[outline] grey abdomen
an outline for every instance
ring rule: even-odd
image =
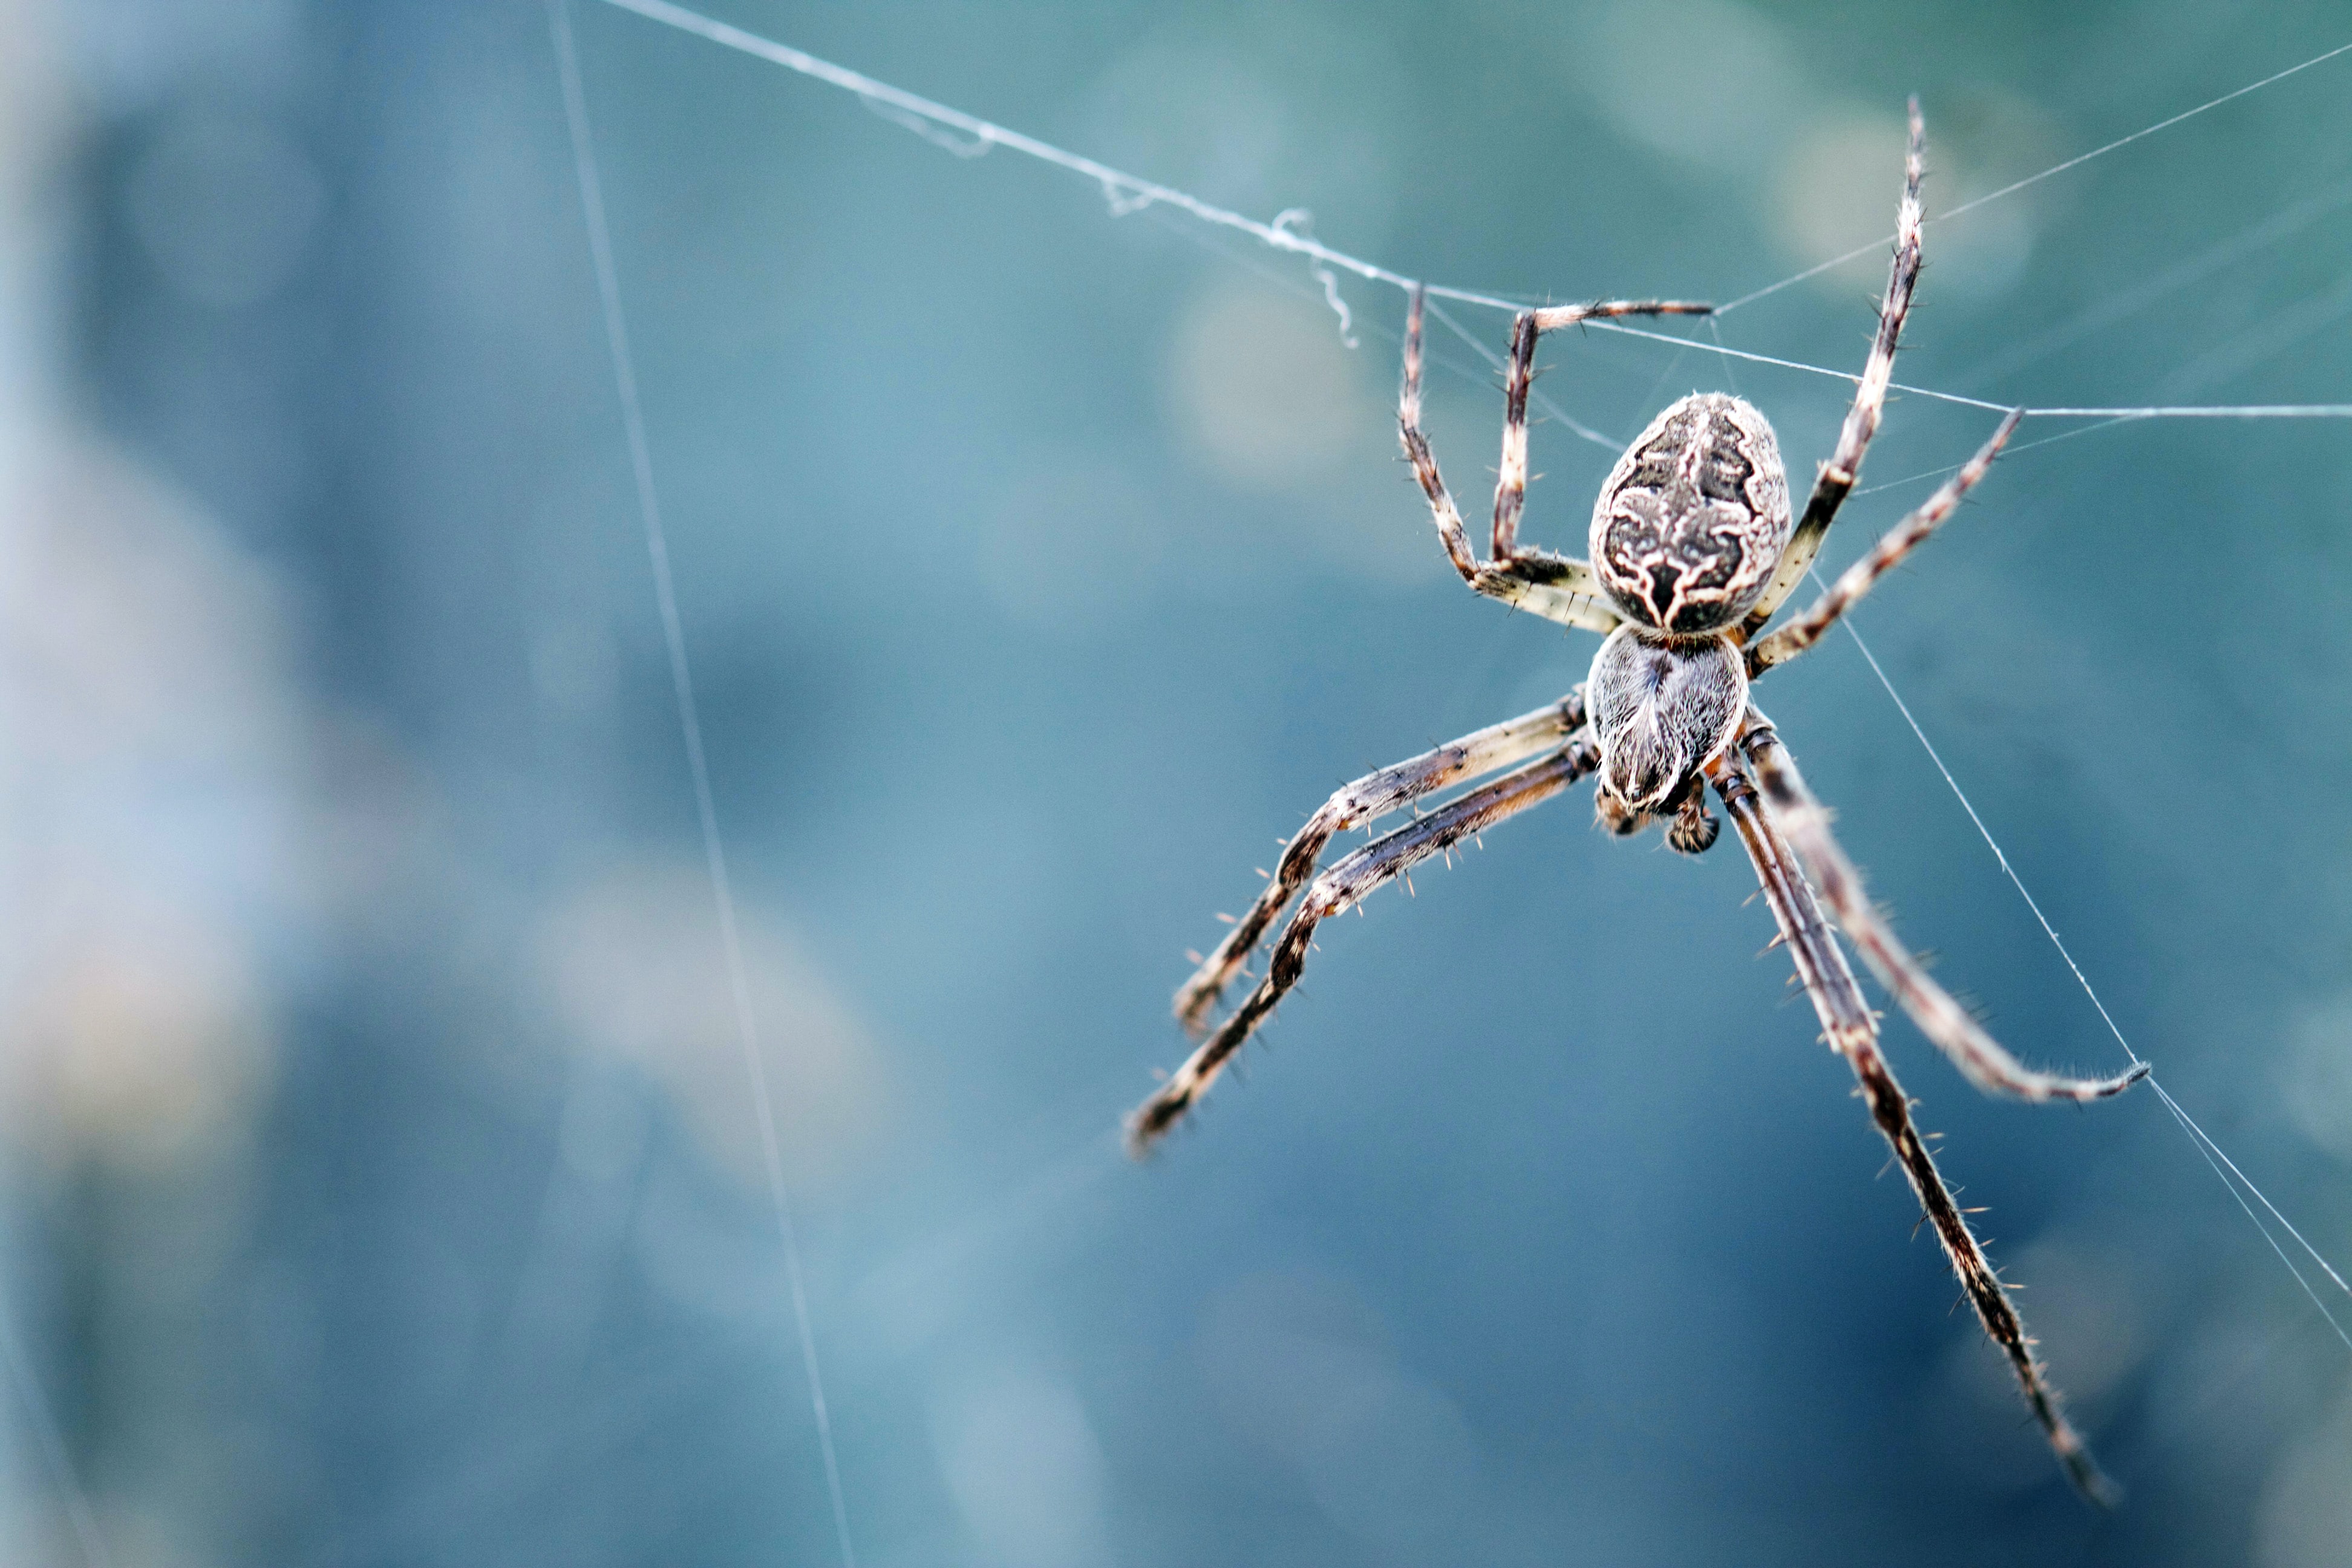
[[[1612,633],[1596,654],[1586,691],[1588,710],[1601,753],[1600,785],[1636,810],[1655,811],[1678,795],[1692,774],[1733,739],[1745,706],[1748,684],[1741,651],[1727,637],[1671,640],[1630,623]]]

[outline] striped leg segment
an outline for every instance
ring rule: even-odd
[[[1160,1089],[1131,1116],[1128,1123],[1129,1152],[1140,1156],[1176,1124],[1210,1087],[1227,1062],[1300,978],[1316,926],[1324,919],[1358,904],[1373,890],[1433,855],[1552,797],[1594,768],[1598,757],[1588,734],[1580,731],[1558,750],[1453,801],[1440,809],[1349,854],[1314,879],[1273,951],[1266,976]]]
[[[1400,442],[1430,505],[1442,544],[1459,575],[1478,593],[1559,623],[1608,634],[1621,620],[1603,595],[1587,562],[1518,546],[1515,538],[1527,480],[1526,404],[1536,338],[1541,330],[1597,315],[1705,312],[1709,307],[1672,301],[1609,302],[1522,313],[1514,328],[1512,356],[1507,374],[1507,408],[1502,471],[1496,494],[1493,560],[1478,560],[1421,424],[1423,294],[1416,288],[1409,310],[1399,408]]]
[[[1910,101],[1905,191],[1898,211],[1897,234],[1889,279],[1871,353],[1832,458],[1823,467],[1773,579],[1743,626],[1751,638],[1793,592],[1809,569],[1835,515],[1854,485],[1864,453],[1880,422],[1902,330],[1920,270],[1922,215],[1920,189],[1924,170],[1924,124],[1916,97]]]
[[[1333,795],[1289,841],[1270,882],[1223,940],[1175,994],[1174,1015],[1195,1037],[1204,1033],[1219,995],[1247,962],[1275,920],[1312,875],[1324,850],[1336,834],[1366,825],[1433,793],[1511,765],[1558,744],[1586,722],[1581,689],[1557,703],[1474,733],[1352,782]]]
[[[1627,316],[1703,315],[1710,313],[1713,306],[1696,301],[1601,301],[1524,310],[1515,318],[1506,371],[1506,417],[1495,504],[1491,554],[1496,563],[1510,562],[1521,554],[1516,539],[1528,478],[1527,405],[1535,370],[1534,358],[1540,335],[1590,320]]]
[[[1862,879],[1829,830],[1829,813],[1808,789],[1794,762],[1769,722],[1751,709],[1738,742],[1753,766],[1778,827],[1794,847],[1834,915],[1881,981],[1925,1034],[1974,1085],[1988,1094],[2033,1101],[2095,1100],[2120,1093],[2148,1074],[2147,1063],[2108,1079],[2074,1079],[2027,1068],[1990,1037],[1973,1016],[1936,983],[1899,941],[1870,900]]]
[[[2008,1359],[2024,1397],[2069,1479],[2088,1500],[2106,1508],[2120,1500],[2120,1490],[2105,1476],[2048,1382],[2018,1312],[1911,1119],[1909,1100],[1878,1047],[1875,1019],[1793,853],[1760,799],[1754,781],[1734,751],[1728,750],[1709,765],[1709,775],[1758,872],[1761,888],[1832,1047],[1849,1062],[1874,1123],[1890,1145],[1987,1334]]]
[[[2021,410],[2011,413],[1979,451],[1923,504],[1887,532],[1863,558],[1853,563],[1801,616],[1752,645],[1747,657],[1750,679],[1811,648],[1834,623],[1948,519],[1967,492],[1982,478],[2023,416]]]

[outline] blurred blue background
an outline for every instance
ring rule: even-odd
[[[1147,1167],[1116,1146],[1117,1121],[1185,1046],[1165,1015],[1197,948],[1304,816],[1345,778],[1559,695],[1592,642],[1475,598],[1451,578],[1393,447],[1394,291],[1349,282],[1360,348],[1299,261],[1149,213],[1006,153],[947,156],[850,97],[585,0],[574,11],[645,401],[859,1554],[866,1565],[1065,1563],[2352,1563],[2352,1359],[2158,1103],[2145,1093],[2076,1112],[1979,1098],[1894,1017],[1890,1047],[2128,1507],[2106,1519],[2067,1491],[1789,985],[1728,844],[1701,861],[1596,834],[1580,797],[1329,927],[1303,991],[1190,1131]],[[835,1562],[830,1510],[740,1061],[572,172],[546,14],[539,3],[0,0],[0,1255],[18,1372],[0,1452],[0,1557],[85,1562],[55,1459],[117,1565]],[[1931,215],[2352,39],[2342,5],[851,5],[713,0],[740,25],[1261,217],[1311,207],[1317,234],[1407,273],[1506,293],[1734,298],[1874,237],[1891,225],[1906,93],[1928,120]],[[2343,421],[2138,423],[2004,459],[1974,502],[1858,619],[2119,1022],[2167,1083],[2325,1252],[2352,1257],[2352,851],[2343,780],[2352,441]],[[2032,405],[2338,401],[2352,368],[2352,56],[1931,229],[1901,380]],[[2116,1047],[1849,641],[1777,679],[1768,694],[1811,780],[1938,973],[2023,1057],[2111,1072]],[[1845,384],[1598,332],[1549,342],[1561,405],[1622,440],[1668,398],[1728,385],[1759,402],[1801,476],[1834,434]],[[1859,369],[1885,262],[1875,250],[1722,322],[1734,348]],[[1491,376],[1461,343],[1437,342],[1432,431],[1458,492],[1483,494],[1500,417]],[[1988,428],[1982,411],[1901,397],[1864,485],[1958,461]],[[1531,536],[1579,547],[1609,453],[1538,430]],[[1843,563],[1927,489],[1864,493],[1828,555]]]

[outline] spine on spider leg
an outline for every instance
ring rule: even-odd
[[[1250,908],[1176,993],[1172,1009],[1189,1034],[1205,1035],[1215,1003],[1287,905],[1310,878],[1333,836],[1387,816],[1422,796],[1515,762],[1568,736],[1585,723],[1585,703],[1581,686],[1560,701],[1479,731],[1351,782],[1328,800],[1289,841],[1275,872]]]
[[[1834,582],[1801,616],[1748,647],[1748,669],[1751,679],[1808,650],[1881,579],[1944,524],[1970,489],[1982,479],[2023,417],[2022,409],[2011,411],[1979,451],[1924,503],[1903,519]]]
[[[1849,965],[1790,847],[1764,813],[1755,784],[1728,752],[1710,768],[1710,775],[1757,870],[1764,894],[1832,1048],[1848,1060],[1873,1119],[1895,1157],[1988,1335],[2007,1357],[2024,1397],[2069,1479],[2086,1499],[2105,1508],[2120,1501],[2120,1489],[2102,1472],[2049,1384],[2015,1308],[1910,1118],[1910,1101],[1878,1048],[1875,1025]]]
[[[1758,873],[1762,891],[1779,929],[1777,943],[1787,947],[1832,1049],[1850,1058],[1855,1047],[1872,1046],[1876,1028],[1852,971],[1793,856],[1767,822],[1754,782],[1727,753],[1709,767],[1709,773]]]
[[[1597,766],[1598,753],[1588,733],[1580,731],[1559,749],[1449,803],[1435,812],[1352,852],[1313,880],[1273,951],[1266,975],[1160,1090],[1131,1116],[1127,1125],[1129,1152],[1140,1157],[1180,1121],[1301,975],[1315,930],[1321,920],[1356,906],[1373,890],[1430,857],[1555,795]]]
[[[2005,1289],[1942,1178],[1911,1119],[1908,1099],[1874,1043],[1847,1054],[1875,1123],[1894,1150],[1985,1331],[2008,1357],[2022,1394],[2070,1480],[2087,1500],[2109,1509],[2122,1501],[2121,1489],[2105,1475],[2063,1410]]]
[[[1915,99],[1911,104],[1905,190],[1898,210],[1897,232],[1889,277],[1870,354],[1831,458],[1822,465],[1810,497],[1768,588],[1742,623],[1746,636],[1753,638],[1792,592],[1816,556],[1822,541],[1857,479],[1864,455],[1879,426],[1903,328],[1920,270],[1922,215],[1919,188],[1923,174],[1924,125]]]

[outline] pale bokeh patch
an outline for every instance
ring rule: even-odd
[[[2293,1125],[2315,1145],[2347,1164],[2352,1164],[2352,993],[2311,1007],[2288,1029],[2277,1075],[2279,1100]]]
[[[572,891],[543,917],[537,943],[538,979],[571,1037],[585,1047],[635,1064],[671,1093],[713,1154],[748,1185],[764,1187],[763,1153],[718,920],[708,878],[699,864],[646,861],[624,865]],[[745,903],[737,911],[761,1054],[787,1174],[798,1184],[819,1183],[837,1172],[874,1132],[887,1110],[885,1081],[872,1037],[794,934],[773,915]]]
[[[1003,1362],[966,1369],[934,1391],[929,1419],[939,1462],[965,1524],[987,1553],[984,1561],[1009,1568],[1077,1568],[1108,1561],[1107,1520],[1109,1467],[1079,1396],[1067,1382],[1034,1366]]]
[[[1179,323],[1171,344],[1168,382],[1172,413],[1190,443],[1224,479],[1247,489],[1290,493],[1328,482],[1367,429],[1386,431],[1391,417],[1383,398],[1371,394],[1356,357],[1339,338],[1335,318],[1257,287],[1227,285],[1199,299]]]

